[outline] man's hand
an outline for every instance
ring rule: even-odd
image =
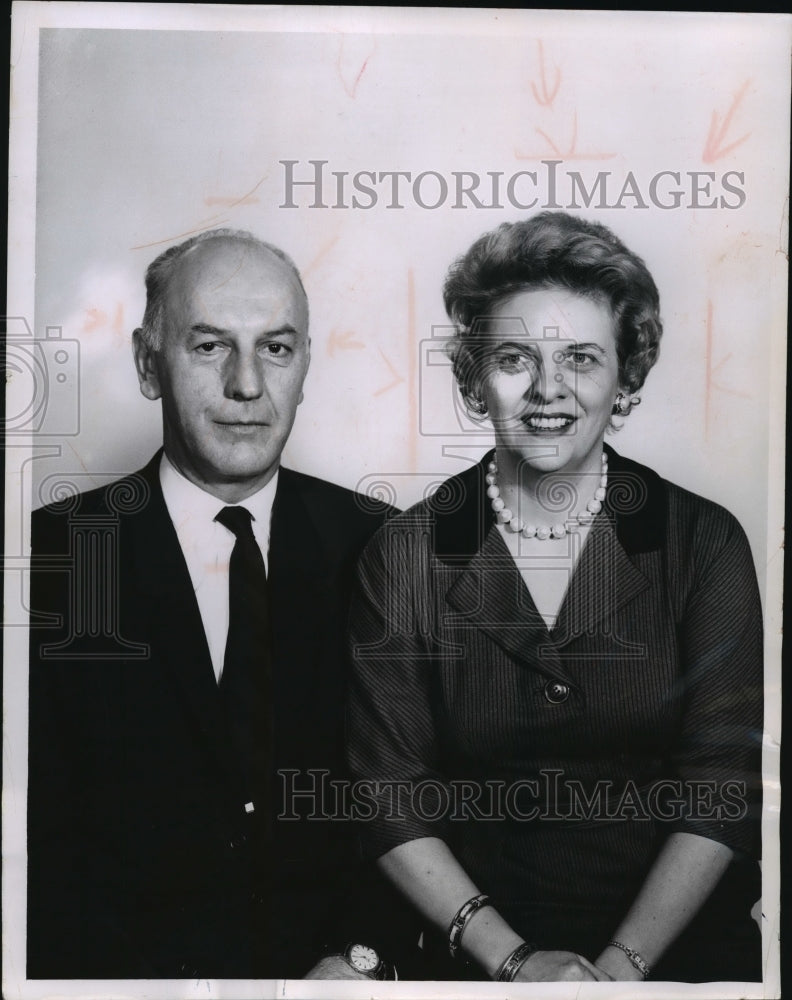
[[[609,981],[611,977],[582,956],[566,951],[536,951],[519,968],[514,982],[598,981]]]
[[[310,980],[320,979],[331,980],[365,980],[370,978],[354,970],[342,955],[332,955],[321,959],[303,978]]]

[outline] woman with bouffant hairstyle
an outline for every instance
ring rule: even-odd
[[[475,367],[476,354],[469,343],[472,328],[491,312],[494,305],[531,285],[551,284],[608,303],[615,325],[616,348],[622,384],[629,395],[620,412],[627,413],[658,355],[662,328],[659,313],[659,296],[654,280],[641,259],[627,249],[608,228],[560,213],[546,212],[525,224],[504,224],[479,239],[450,269],[444,288],[445,307],[457,330],[454,372],[464,399],[478,404],[479,398],[467,379]]]
[[[383,526],[363,555],[351,618],[353,657],[350,757],[355,774],[376,789],[377,814],[364,828],[365,849],[423,915],[427,978],[521,981],[654,979],[699,982],[761,980],[760,935],[750,910],[760,895],[758,856],[761,806],[762,624],[755,572],[745,534],[730,513],[605,446],[604,437],[630,415],[659,352],[662,329],[657,288],[645,264],[606,227],[559,212],[547,212],[483,235],[449,270],[443,297],[456,332],[449,348],[458,387],[473,418],[491,421],[496,446],[476,466],[447,481],[436,494]]]

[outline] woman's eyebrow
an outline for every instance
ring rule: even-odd
[[[518,341],[504,340],[496,343],[492,346],[492,350],[500,350],[506,348],[522,351],[536,351],[536,342],[532,340]]]
[[[573,348],[576,350],[584,349],[596,352],[603,355],[608,352],[599,344],[594,342],[589,342],[570,340],[568,341],[561,341],[565,346]]]

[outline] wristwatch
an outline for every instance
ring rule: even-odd
[[[380,981],[397,979],[396,971],[385,963],[374,948],[368,945],[360,943],[349,943],[346,948],[343,956],[350,966],[357,972],[371,979]]]

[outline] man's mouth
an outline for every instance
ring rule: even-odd
[[[551,415],[527,414],[522,419],[523,424],[533,431],[538,431],[555,432],[564,431],[574,423],[576,418],[565,414]]]
[[[269,426],[267,423],[255,421],[215,421],[217,426],[231,434],[247,436],[255,435]]]

